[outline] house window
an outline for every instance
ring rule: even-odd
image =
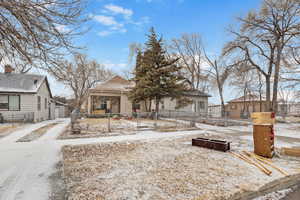
[[[198,109],[199,111],[205,109],[205,103],[202,101],[198,101]]]
[[[9,108],[9,104],[8,95],[0,95],[0,110],[8,110]]]
[[[140,104],[136,103],[135,103],[132,105],[133,109],[134,110],[140,110]]]
[[[101,99],[100,108],[102,110],[106,110],[107,108],[107,103],[106,99]]]
[[[4,110],[19,111],[20,109],[20,96],[18,95],[0,95],[0,110]]]
[[[9,110],[15,111],[19,111],[20,109],[20,96],[18,95],[9,95]]]
[[[47,109],[48,103],[47,98],[45,98],[45,109]]]
[[[37,96],[37,108],[39,112],[41,109],[41,97],[39,96]]]
[[[232,110],[236,110],[237,109],[237,105],[233,104],[231,105],[230,106],[231,111]]]
[[[165,109],[164,100],[162,100],[161,103],[161,109],[164,110]]]

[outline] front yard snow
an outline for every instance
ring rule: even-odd
[[[190,136],[178,139],[162,139],[159,141],[137,142],[129,142],[106,144],[98,144],[71,146],[67,146],[63,147],[63,160],[64,174],[67,186],[68,195],[68,199],[73,200],[86,200],[90,199],[105,200],[107,199],[112,200],[122,199],[135,200],[151,199],[176,200],[188,199],[198,200],[203,199],[207,200],[224,199],[230,199],[235,194],[247,191],[254,191],[266,184],[284,176],[275,170],[270,177],[266,175],[256,168],[241,160],[234,157],[230,154],[192,146],[191,139],[195,137]],[[232,147],[235,151],[242,150],[248,150],[252,147],[247,140],[241,140],[232,136],[219,136],[207,134],[202,134],[201,137],[206,136],[233,141]],[[272,162],[292,174],[300,173],[295,171],[296,167],[300,165],[300,160],[291,160],[284,158],[274,158]]]
[[[26,124],[16,123],[3,123],[5,124],[0,124],[0,138],[1,138],[8,135],[9,134],[18,129],[23,127]]]
[[[132,135],[136,134],[141,131],[146,130],[155,130],[159,132],[164,132],[180,130],[190,130],[190,125],[186,122],[182,122],[180,123],[176,121],[164,120],[163,119],[157,120],[146,119],[142,118],[136,119],[122,119],[124,118],[116,119],[112,119],[108,120],[107,118],[86,118],[78,121],[81,132],[80,134],[72,134],[70,126],[66,131],[57,138],[60,139],[66,139],[87,138],[91,138],[113,136],[128,135]],[[111,127],[109,132],[108,127]]]

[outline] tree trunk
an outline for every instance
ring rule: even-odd
[[[219,94],[221,102],[221,117],[225,117],[225,105],[224,101],[223,92],[221,91],[223,91],[221,87],[219,87]]]
[[[265,77],[266,79],[266,106],[265,111],[272,111],[271,106],[271,96],[270,92],[271,92],[270,84],[271,84],[270,80],[270,76],[269,75]]]
[[[155,104],[155,108],[156,114],[155,119],[158,120],[159,110],[159,105],[160,99],[157,99],[156,97]]]
[[[276,113],[277,111],[277,97],[278,89],[279,73],[280,69],[281,59],[282,48],[281,47],[277,49],[277,55],[275,65],[275,70],[274,77],[273,90],[272,107],[272,111]]]

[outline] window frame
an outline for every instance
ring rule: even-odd
[[[6,96],[7,98],[7,109],[3,108],[0,108],[1,111],[9,111],[9,95],[7,94],[1,94],[0,96]]]
[[[9,103],[9,111],[20,111],[21,109],[21,96],[19,95],[8,95],[8,102],[9,100],[8,105]],[[18,108],[16,109],[10,109],[10,99],[9,97],[11,97],[12,96],[17,96],[18,98]]]
[[[0,96],[6,96],[7,98],[7,109],[4,109],[0,108],[0,111],[20,111],[21,109],[21,95],[17,94],[0,94]],[[18,109],[10,109],[10,97],[12,96],[17,96],[18,98]]]
[[[231,104],[230,106],[230,110],[237,110],[237,105],[235,104]]]
[[[48,100],[46,96],[44,99],[45,104],[44,107],[46,111],[48,108]]]
[[[37,96],[37,110],[40,111],[41,111],[41,96]]]

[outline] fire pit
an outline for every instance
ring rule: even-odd
[[[195,146],[203,147],[205,148],[212,149],[225,152],[229,150],[230,150],[230,142],[219,140],[210,139],[204,138],[194,138],[196,139],[192,139],[192,145]]]

